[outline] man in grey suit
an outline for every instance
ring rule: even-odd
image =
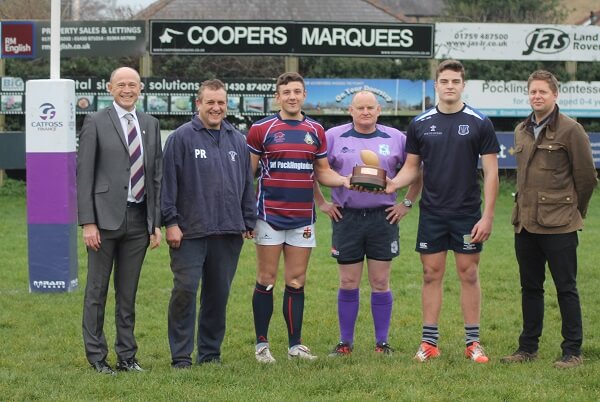
[[[136,110],[135,105],[142,88],[139,74],[133,68],[121,67],[112,72],[107,88],[114,98],[113,105],[86,117],[80,134],[77,165],[78,211],[79,224],[83,226],[83,237],[88,253],[88,270],[83,313],[83,336],[87,360],[98,373],[114,375],[113,369],[106,361],[108,348],[103,329],[106,299],[112,270],[114,266],[115,310],[116,331],[115,350],[117,357],[117,370],[130,371],[143,371],[136,359],[137,346],[134,334],[135,318],[135,299],[142,265],[148,245],[152,248],[158,247],[161,241],[160,222],[160,186],[162,175],[162,152],[158,119]]]

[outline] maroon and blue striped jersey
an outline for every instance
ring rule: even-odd
[[[313,188],[314,176],[313,161],[327,156],[327,148],[324,130],[319,123],[303,114],[303,120],[283,120],[278,113],[258,121],[251,126],[247,138],[247,142],[250,152],[260,157],[260,173],[257,185],[257,208],[258,218],[265,221],[277,230],[287,230],[309,225],[315,222],[316,218],[314,203],[314,193]]]

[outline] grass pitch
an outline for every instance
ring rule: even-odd
[[[491,359],[490,364],[478,365],[464,359],[463,325],[459,305],[459,287],[451,253],[445,279],[443,307],[440,322],[442,356],[436,361],[420,364],[411,360],[420,342],[421,319],[421,266],[414,248],[418,211],[417,206],[401,223],[401,256],[394,260],[391,284],[395,299],[390,340],[397,352],[390,358],[375,356],[373,326],[370,314],[368,283],[363,279],[354,353],[350,358],[333,359],[326,356],[338,340],[336,303],[338,280],[335,261],[329,256],[330,225],[325,216],[320,213],[317,225],[318,245],[311,258],[306,288],[306,305],[303,340],[320,358],[314,362],[288,361],[286,357],[287,336],[281,312],[282,284],[279,279],[275,291],[275,310],[270,331],[270,340],[277,363],[267,367],[258,365],[254,358],[254,336],[251,301],[255,278],[255,256],[253,243],[245,243],[228,307],[228,327],[223,349],[223,365],[197,366],[184,372],[171,370],[167,334],[167,309],[172,281],[166,244],[148,254],[142,273],[138,294],[136,332],[139,346],[138,359],[147,371],[143,373],[121,373],[113,378],[96,374],[85,360],[81,332],[81,313],[86,274],[86,256],[81,240],[79,244],[79,272],[80,290],[66,294],[29,294],[28,288],[26,202],[23,184],[9,180],[0,190],[0,395],[1,401],[159,401],[164,400],[191,401],[200,400],[223,401],[364,401],[368,400],[433,401],[532,401],[585,401],[600,400],[600,277],[598,240],[600,236],[600,197],[597,193],[592,200],[585,230],[580,233],[579,260],[579,285],[584,321],[584,367],[563,371],[552,368],[552,363],[560,354],[560,317],[554,288],[548,272],[546,288],[546,315],[539,360],[530,364],[504,365],[498,359],[515,351],[521,323],[519,278],[513,247],[513,235],[510,220],[513,186],[510,181],[502,183],[492,237],[485,245],[480,270],[483,298],[481,328],[482,342]],[[105,329],[111,351],[108,361],[114,364],[114,298],[111,290],[108,300]]]

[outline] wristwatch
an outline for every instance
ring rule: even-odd
[[[408,208],[412,208],[413,204],[414,203],[410,200],[405,198],[402,202],[403,205]]]

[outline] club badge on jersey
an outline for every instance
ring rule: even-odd
[[[459,125],[458,130],[458,134],[462,136],[470,134],[469,133],[469,125]]]

